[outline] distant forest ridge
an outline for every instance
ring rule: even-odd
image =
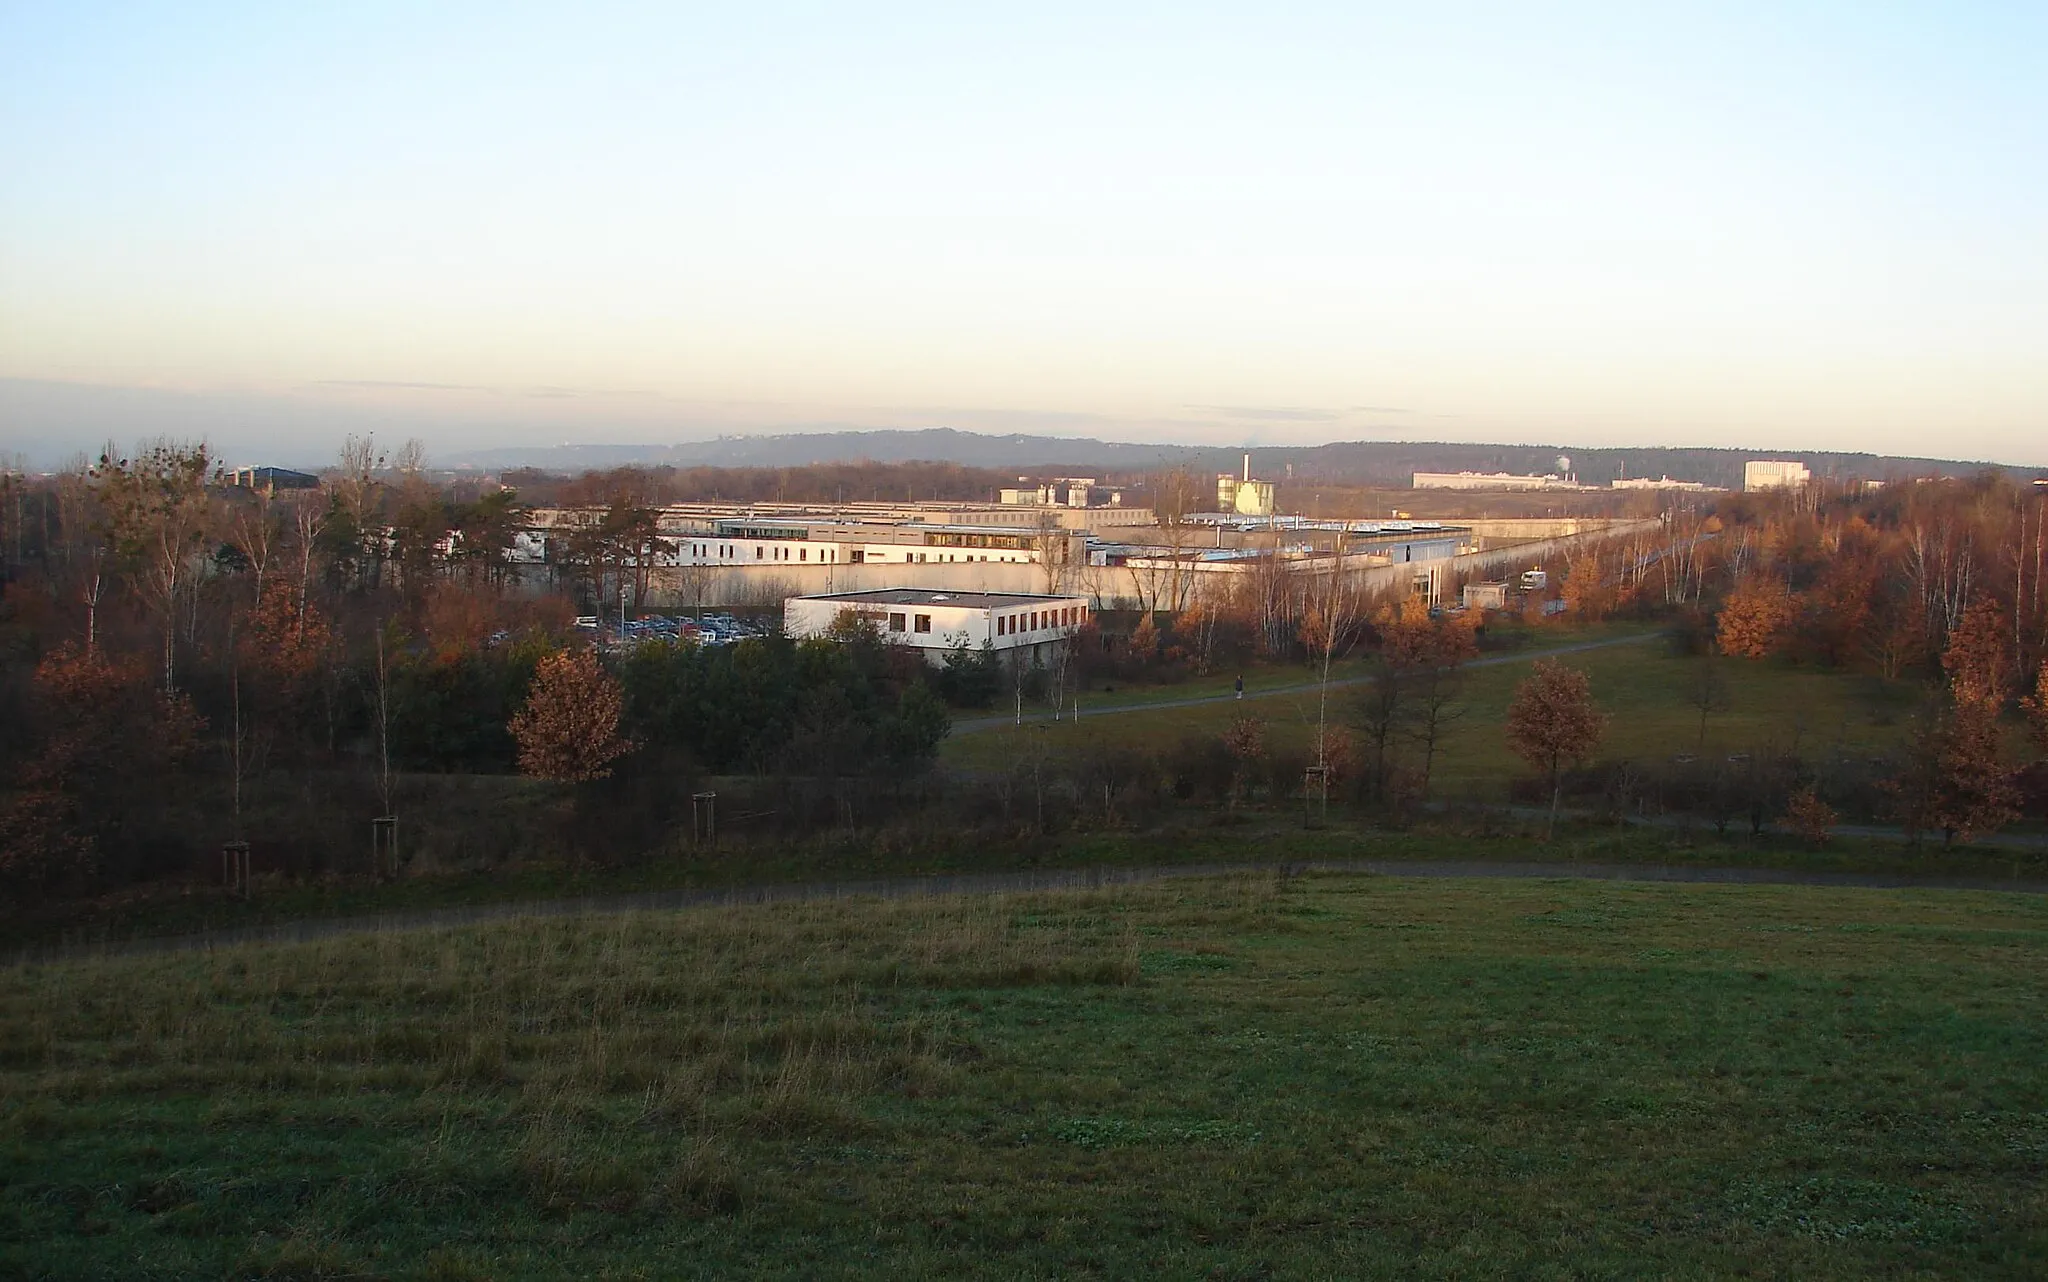
[[[1133,474],[1183,465],[1204,472],[1238,471],[1247,447],[1152,444],[1028,435],[991,435],[944,428],[729,437],[674,445],[573,445],[471,451],[435,460],[442,467],[497,469],[531,468],[564,474],[627,466],[770,468],[842,463],[943,462],[967,467]],[[1740,488],[1745,460],[1768,458],[1802,462],[1820,477],[1874,479],[1910,475],[1963,476],[1994,469],[2024,480],[2048,476],[2048,469],[1980,462],[1828,451],[1658,447],[1594,448],[1576,446],[1372,441],[1351,441],[1312,446],[1251,446],[1253,475],[1272,480],[1296,479],[1365,486],[1407,487],[1415,472],[1551,473],[1564,455],[1581,482],[1598,486],[1623,477],[1661,477]]]

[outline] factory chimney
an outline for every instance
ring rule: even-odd
[[[1247,451],[1243,456],[1243,480],[1248,483],[1251,479],[1249,465],[1249,454]]]

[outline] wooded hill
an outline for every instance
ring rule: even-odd
[[[491,468],[523,467],[565,473],[630,465],[678,467],[773,468],[836,463],[947,463],[983,469],[1066,469],[1087,473],[1126,474],[1180,466],[1205,471],[1238,471],[1244,448],[1140,443],[1027,435],[990,435],[946,429],[735,436],[669,446],[596,445],[482,450],[436,460],[443,466]],[[1416,471],[1542,473],[1554,472],[1559,455],[1568,456],[1580,481],[1601,486],[1617,478],[1665,476],[1739,489],[1745,460],[1763,457],[1804,462],[1819,478],[1882,479],[1907,476],[1965,476],[1989,469],[2023,480],[2048,476],[2048,469],[1983,462],[1824,451],[1674,447],[1591,448],[1566,443],[1531,445],[1434,442],[1352,441],[1305,447],[1253,447],[1253,473],[1269,479],[1312,479],[1346,484],[1406,486]]]

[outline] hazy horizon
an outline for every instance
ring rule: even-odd
[[[1086,6],[995,16],[942,7],[645,10],[600,4],[553,16],[484,6],[276,8],[228,4],[173,10],[0,7],[0,448],[42,459],[158,433],[208,437],[237,460],[319,462],[351,431],[425,440],[431,454],[546,444],[665,444],[733,434],[938,427],[1162,443],[1284,445],[1368,439],[1837,450],[2048,465],[2048,180],[2026,157],[2048,153],[2048,11],[1985,4],[1878,13],[1863,6],[1301,8],[1280,15]]]

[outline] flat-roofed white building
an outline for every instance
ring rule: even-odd
[[[1744,490],[1749,493],[1778,488],[1791,488],[1805,485],[1811,480],[1811,474],[1806,465],[1795,461],[1767,460],[1749,460],[1744,465]]]
[[[933,665],[942,661],[945,652],[960,645],[974,651],[985,647],[1020,661],[1043,657],[1042,649],[1065,640],[1087,624],[1091,610],[1089,597],[989,592],[949,592],[907,587],[796,596],[784,601],[784,627],[789,636],[801,638],[825,635],[841,615],[849,612],[872,620],[885,639],[921,650]]]
[[[1484,474],[1469,472],[1454,473],[1417,472],[1413,474],[1412,489],[1481,490],[1541,490],[1582,488],[1564,477],[1553,474],[1541,475],[1496,473]]]

